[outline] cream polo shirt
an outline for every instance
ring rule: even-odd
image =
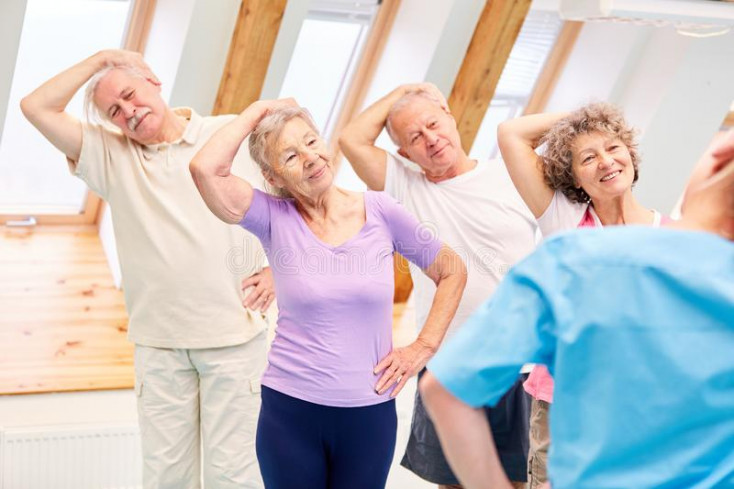
[[[84,124],[81,155],[77,163],[70,162],[71,171],[110,204],[122,274],[122,280],[129,320],[128,338],[136,344],[166,348],[214,348],[244,343],[268,327],[259,313],[246,310],[242,304],[241,280],[261,269],[265,256],[258,239],[238,226],[225,224],[212,214],[197,191],[188,168],[189,162],[216,130],[236,116],[201,117],[191,109],[179,108],[175,112],[190,119],[181,138],[169,144],[143,146],[122,135],[96,125]],[[233,172],[260,189],[264,180],[243,144],[233,163]]]

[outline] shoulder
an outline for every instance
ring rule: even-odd
[[[426,178],[421,168],[415,163],[407,159],[395,154],[387,152],[387,161],[388,169],[393,171],[395,177],[405,179],[415,179],[422,180]]]

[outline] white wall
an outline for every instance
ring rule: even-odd
[[[136,398],[133,389],[98,391],[0,396],[0,427],[9,428],[13,427],[38,426],[64,424],[75,424],[118,423],[137,422]]]

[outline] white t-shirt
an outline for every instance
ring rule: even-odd
[[[447,338],[486,300],[490,297],[510,267],[534,250],[536,240],[536,221],[514,187],[505,167],[500,160],[480,161],[474,169],[451,179],[437,183],[430,182],[418,167],[388,153],[385,186],[385,191],[397,199],[439,238],[463,258],[468,271],[467,284],[456,314],[447,333]],[[414,285],[417,324],[420,329],[425,322],[436,290],[435,283],[411,263],[410,269]]]
[[[241,280],[262,268],[264,253],[258,240],[238,226],[225,224],[210,212],[194,185],[188,166],[192,158],[217,129],[232,120],[236,116],[201,117],[189,109],[175,109],[178,113],[190,119],[180,140],[169,144],[143,146],[120,134],[95,125],[84,124],[82,149],[78,163],[70,162],[70,170],[110,204],[122,275],[122,281],[129,318],[128,338],[136,344],[164,348],[214,348],[244,343],[265,329],[267,324],[261,316],[242,307]],[[233,171],[261,189],[263,178],[244,148],[239,152],[233,165]]]
[[[561,191],[556,190],[548,207],[537,220],[539,228],[544,238],[548,237],[558,232],[570,230],[580,227],[588,210],[591,220],[584,226],[593,227],[601,227],[603,226],[593,207],[586,203],[571,202]],[[662,217],[660,213],[654,210],[653,227],[659,227],[662,221]]]

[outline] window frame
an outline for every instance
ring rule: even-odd
[[[98,225],[102,216],[105,203],[97,194],[87,189],[83,205],[78,213],[51,213],[47,212],[35,213],[0,213],[0,224],[13,227],[32,227],[36,225]],[[151,26],[157,0],[132,0],[124,32],[122,47],[129,50],[144,52]]]

